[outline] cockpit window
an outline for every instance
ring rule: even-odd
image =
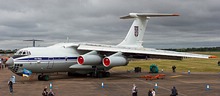
[[[14,59],[17,58],[25,56],[31,55],[31,52],[27,50],[20,50],[16,52],[13,57]]]
[[[17,52],[16,51],[15,55],[24,55],[22,56],[27,55],[31,55],[31,52],[27,50],[21,50]]]
[[[27,55],[25,51],[24,50],[22,55]]]
[[[22,53],[22,51],[18,51],[20,52],[16,55],[21,55]]]

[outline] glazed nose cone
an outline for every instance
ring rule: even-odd
[[[11,66],[14,64],[14,61],[12,57],[11,57],[6,61],[6,65]]]

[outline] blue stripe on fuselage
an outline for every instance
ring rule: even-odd
[[[66,60],[64,59],[68,60],[77,59],[77,57],[30,57],[32,58],[28,58],[18,59],[19,60]]]

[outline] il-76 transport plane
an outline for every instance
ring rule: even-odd
[[[48,73],[55,72],[68,72],[68,75],[79,74],[90,74],[97,77],[106,77],[110,76],[109,70],[116,66],[126,66],[128,63],[130,58],[151,58],[174,59],[180,59],[188,57],[189,58],[211,58],[214,56],[187,53],[170,51],[160,50],[148,48],[144,48],[142,45],[142,42],[146,27],[147,21],[152,17],[178,16],[178,14],[171,14],[149,13],[130,13],[129,15],[121,17],[121,19],[135,19],[129,30],[126,37],[122,42],[117,45],[90,44],[82,43],[61,43],[46,47],[38,47],[24,48],[19,50],[15,53],[13,57],[9,58],[6,64],[8,64],[10,70],[17,75],[21,76],[25,73],[31,72],[34,73],[39,73],[38,80],[49,80],[49,76]]]

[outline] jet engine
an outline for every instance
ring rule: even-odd
[[[92,51],[83,55],[80,55],[77,59],[77,63],[83,65],[96,65],[101,64],[102,59],[101,56],[100,57],[96,51]]]
[[[108,57],[105,57],[102,61],[103,65],[106,67],[120,66],[124,66],[128,64],[128,60],[123,56],[121,52],[117,52],[119,53],[116,53]]]

